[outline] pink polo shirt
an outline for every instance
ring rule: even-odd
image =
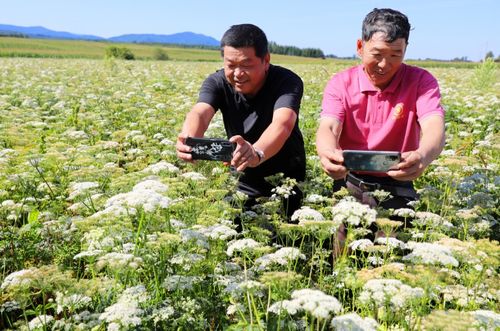
[[[441,105],[439,87],[436,79],[426,70],[413,66],[402,64],[389,85],[382,91],[378,91],[367,78],[361,65],[350,68],[333,76],[326,86],[323,95],[321,117],[334,117],[344,124],[339,142],[341,149],[369,150],[408,151],[417,149],[419,145],[420,133],[419,121],[429,116],[434,115],[444,116],[444,110]]]

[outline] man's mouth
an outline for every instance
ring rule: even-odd
[[[246,81],[235,81],[235,83],[234,81],[235,85],[239,87],[244,85],[248,82]]]

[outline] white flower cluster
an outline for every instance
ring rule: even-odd
[[[206,180],[206,177],[203,175],[197,172],[186,172],[181,175],[182,177],[195,181],[201,181]]]
[[[134,269],[138,269],[143,263],[142,258],[134,256],[133,254],[128,254],[115,252],[111,252],[104,255],[99,258],[96,265],[97,269],[100,270],[107,267],[113,270],[121,270],[125,268]]]
[[[108,323],[107,330],[115,330],[128,329],[131,327],[137,326],[141,324],[141,315],[143,314],[143,310],[139,308],[139,304],[148,300],[148,296],[145,288],[142,284],[134,287],[128,288],[121,294],[116,303],[106,308],[104,313],[100,314],[99,319]]]
[[[193,266],[197,263],[204,260],[205,258],[203,255],[199,254],[190,254],[184,251],[174,255],[170,260],[170,264],[181,266],[182,270],[186,271],[190,271]]]
[[[67,137],[71,139],[78,140],[84,140],[89,138],[88,134],[86,132],[79,130],[81,131],[73,130],[69,130],[64,133],[64,135]]]
[[[36,276],[38,269],[34,268],[24,269],[12,273],[7,276],[1,284],[0,289],[5,290],[9,290],[10,288],[24,286],[28,286]]]
[[[374,245],[372,241],[368,239],[359,239],[354,241],[349,244],[349,248],[350,248],[354,251],[358,250],[362,251],[366,251],[368,247],[370,247]]]
[[[338,316],[333,318],[331,322],[331,326],[333,330],[340,331],[376,331],[380,325],[373,319],[368,317],[364,318],[355,313],[350,313],[344,315]]]
[[[151,314],[150,317],[156,327],[160,322],[169,320],[175,314],[175,310],[174,308],[170,306],[166,306],[166,307],[155,308]]]
[[[202,233],[201,232],[189,229],[181,229],[180,234],[182,242],[186,243],[193,242],[199,247],[208,249],[210,247],[209,245],[208,238]]]
[[[83,196],[87,194],[93,193],[93,189],[97,188],[99,187],[99,183],[95,182],[78,182],[74,183],[69,184],[69,195],[67,199],[69,200],[73,200],[78,197]]]
[[[146,180],[135,185],[132,191],[127,193],[121,193],[109,198],[105,204],[105,209],[96,213],[91,216],[93,218],[99,218],[100,216],[107,215],[121,216],[136,213],[136,208],[142,207],[147,212],[152,212],[158,208],[167,208],[171,205],[172,201],[171,199],[160,194],[168,190],[168,187],[164,184],[156,180]]]
[[[415,212],[415,218],[412,222],[412,224],[421,228],[426,227],[433,229],[443,228],[453,228],[454,226],[450,222],[438,215],[430,212]]]
[[[149,165],[149,166],[142,170],[142,172],[157,174],[163,171],[170,173],[177,173],[179,172],[179,168],[172,164],[165,161],[160,161],[160,162],[153,164]]]
[[[410,241],[406,244],[407,248],[411,249],[413,252],[403,257],[403,260],[410,261],[414,263],[418,263],[429,264],[433,265],[438,264],[446,266],[450,266],[457,267],[459,264],[458,260],[453,257],[452,252],[450,248],[439,244],[431,243],[422,243]]]
[[[458,307],[466,307],[473,302],[478,305],[484,305],[493,300],[497,299],[493,294],[489,293],[487,288],[484,284],[478,285],[474,288],[468,288],[462,285],[459,284],[455,285],[449,285],[442,289],[441,294],[445,302],[451,302],[455,303]]]
[[[251,251],[256,248],[261,247],[260,243],[250,238],[243,238],[245,239],[241,239],[231,242],[228,246],[226,253],[228,256],[232,256],[235,252],[241,252],[245,253],[246,252]]]
[[[287,185],[281,185],[283,186],[278,186],[272,189],[272,193],[271,199],[276,199],[281,197],[282,198],[286,199],[290,197],[291,195],[295,195],[297,193],[293,190],[293,186],[291,187]]]
[[[28,324],[28,329],[31,330],[44,330],[49,329],[50,324],[54,321],[54,317],[50,315],[39,315],[30,320]]]
[[[392,309],[396,310],[400,310],[406,307],[411,300],[422,297],[424,294],[424,290],[418,287],[414,288],[405,284],[398,280],[394,279],[370,279],[363,287],[363,289],[359,296],[359,300],[362,304],[369,305],[373,304],[377,307],[381,308],[389,304]]]
[[[341,312],[343,308],[339,301],[334,297],[326,294],[320,290],[308,289],[300,289],[292,292],[291,298],[293,299],[282,305],[278,302],[272,305],[269,310],[272,311],[280,311],[284,309],[291,315],[295,312],[303,310],[309,313],[314,317],[318,319],[326,319]],[[286,308],[291,308],[290,310]]]
[[[481,327],[480,329],[483,330],[499,330],[500,328],[500,314],[492,311],[484,310],[479,310],[471,312],[471,313]]]
[[[305,199],[306,202],[315,204],[321,203],[327,201],[327,197],[321,196],[323,195],[315,194],[309,194]]]
[[[14,200],[4,200],[0,205],[0,210],[2,210],[6,211],[10,214],[6,216],[7,220],[17,220],[19,216],[22,211],[28,211],[28,206],[24,204],[21,202],[16,203]]]
[[[406,244],[403,242],[393,237],[378,237],[375,241],[375,243],[382,245],[386,245],[387,246],[391,249],[399,248],[400,249],[404,249],[406,248]]]
[[[255,265],[258,270],[265,270],[270,266],[274,264],[285,266],[291,262],[300,259],[305,260],[306,256],[300,252],[299,248],[291,247],[282,247],[273,253],[264,255],[260,257],[255,260]]]
[[[121,144],[115,141],[102,141],[98,144],[103,148],[101,149],[108,150],[112,150],[117,149],[120,145]]]
[[[221,224],[216,224],[209,227],[199,229],[199,232],[206,236],[208,238],[215,240],[227,240],[237,236],[237,231],[225,225]]]
[[[0,164],[5,163],[7,163],[9,159],[18,155],[18,153],[17,151],[13,149],[8,148],[6,149],[1,149],[0,152]]]
[[[409,208],[398,208],[400,209],[396,209],[393,211],[393,215],[396,216],[407,218],[411,218],[415,217],[415,213],[416,214],[414,210]]]
[[[324,219],[323,215],[319,212],[315,210],[308,206],[302,206],[302,207],[294,212],[291,218],[291,221],[295,222],[300,221],[298,222],[305,221],[323,221]]]
[[[21,305],[16,301],[5,301],[0,307],[0,312],[4,313],[8,313],[13,312],[17,310],[21,309]]]
[[[202,279],[200,276],[173,275],[172,275],[165,278],[163,285],[167,290],[172,292],[179,290],[191,290],[194,285],[201,283]]]
[[[68,310],[71,312],[87,307],[92,301],[90,297],[80,294],[74,294],[67,296],[61,292],[57,292],[55,301],[57,305],[56,311],[58,315],[59,314],[66,310]]]
[[[361,226],[367,227],[373,223],[376,219],[376,211],[370,208],[369,206],[350,199],[343,199],[332,208],[333,221],[339,224],[342,223],[354,226],[363,225]]]

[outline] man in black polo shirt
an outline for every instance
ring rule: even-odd
[[[305,177],[305,152],[303,138],[298,125],[298,116],[303,90],[303,83],[299,76],[287,69],[270,64],[270,56],[267,39],[263,31],[255,25],[249,24],[233,25],[224,35],[221,41],[221,52],[224,64],[224,68],[210,75],[204,82],[201,88],[198,101],[187,115],[176,145],[178,157],[186,161],[192,161],[191,148],[185,144],[186,137],[203,137],[216,111],[221,110],[226,133],[230,141],[237,144],[230,164],[238,171],[243,172],[239,179],[238,190],[248,195],[250,204],[259,196],[270,196],[273,186],[263,178],[282,172],[287,177],[303,181]],[[286,203],[288,217],[300,206],[302,194],[296,186],[295,193]]]

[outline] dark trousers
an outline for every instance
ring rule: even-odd
[[[272,194],[272,190],[274,186],[262,178],[253,178],[246,176],[244,179],[240,178],[237,189],[248,196],[248,198],[244,205],[243,211],[250,210],[257,203],[256,199],[260,197],[270,197]],[[303,193],[298,186],[294,186],[293,191],[296,193],[291,195],[286,199],[281,202],[283,206],[287,220],[289,220],[295,211],[301,207],[303,197]],[[242,220],[237,216],[234,221],[237,226],[237,231],[242,231]]]

